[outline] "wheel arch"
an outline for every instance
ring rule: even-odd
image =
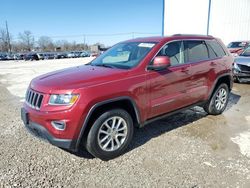
[[[87,137],[87,135],[94,121],[99,115],[108,110],[116,108],[120,108],[125,110],[130,114],[133,121],[134,125],[138,126],[141,122],[139,109],[138,108],[135,102],[132,98],[127,96],[122,96],[124,97],[119,97],[99,102],[92,106],[87,115],[82,125],[76,144],[76,150],[79,149],[80,144],[85,142]]]
[[[230,92],[232,89],[233,83],[233,79],[231,74],[227,73],[228,74],[223,74],[218,77],[214,83],[210,92],[209,95],[208,99],[210,99],[215,91],[221,83],[223,83],[227,84],[227,85],[229,89]]]

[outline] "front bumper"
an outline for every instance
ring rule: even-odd
[[[233,76],[236,77],[240,78],[244,78],[248,79],[249,78],[250,80],[250,72],[241,72],[243,71],[234,70],[233,72]]]
[[[51,144],[61,148],[67,149],[72,151],[76,151],[76,146],[77,140],[70,139],[66,139],[58,138],[54,137],[45,127],[37,123],[31,121],[29,118],[27,111],[23,108],[21,110],[21,117],[25,126],[30,133],[35,136],[43,140],[50,142]]]

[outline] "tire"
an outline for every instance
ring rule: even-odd
[[[114,158],[122,154],[127,148],[132,139],[133,135],[134,128],[132,119],[128,112],[124,110],[120,109],[114,109],[105,112],[96,119],[89,132],[87,137],[86,148],[92,155],[96,157],[106,161]]]
[[[214,115],[218,115],[222,113],[225,109],[227,105],[229,97],[229,89],[227,84],[223,83],[217,87],[215,91],[212,95],[211,97],[204,106],[204,110],[209,114]]]

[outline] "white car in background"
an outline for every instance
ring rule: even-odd
[[[250,80],[250,46],[248,46],[239,56],[235,57],[233,68],[233,70],[234,78],[235,82],[240,82],[244,79],[246,79]]]

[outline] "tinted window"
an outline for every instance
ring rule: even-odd
[[[216,41],[212,40],[214,41],[206,41],[207,45],[212,48],[215,53],[217,57],[222,57],[226,55],[225,51],[223,49],[220,44]]]
[[[185,50],[187,50],[188,56],[188,62],[195,62],[205,60],[209,58],[208,54],[208,50],[206,46],[204,41],[186,41],[185,44]]]
[[[207,45],[209,56],[210,59],[214,59],[218,57],[216,53],[212,47],[210,46],[212,45],[207,44]]]
[[[157,56],[167,56],[171,59],[170,60],[171,65],[176,65],[183,64],[184,62],[184,56],[183,49],[182,45],[183,46],[181,41],[175,41],[177,42],[172,42],[165,45],[158,54]]]

